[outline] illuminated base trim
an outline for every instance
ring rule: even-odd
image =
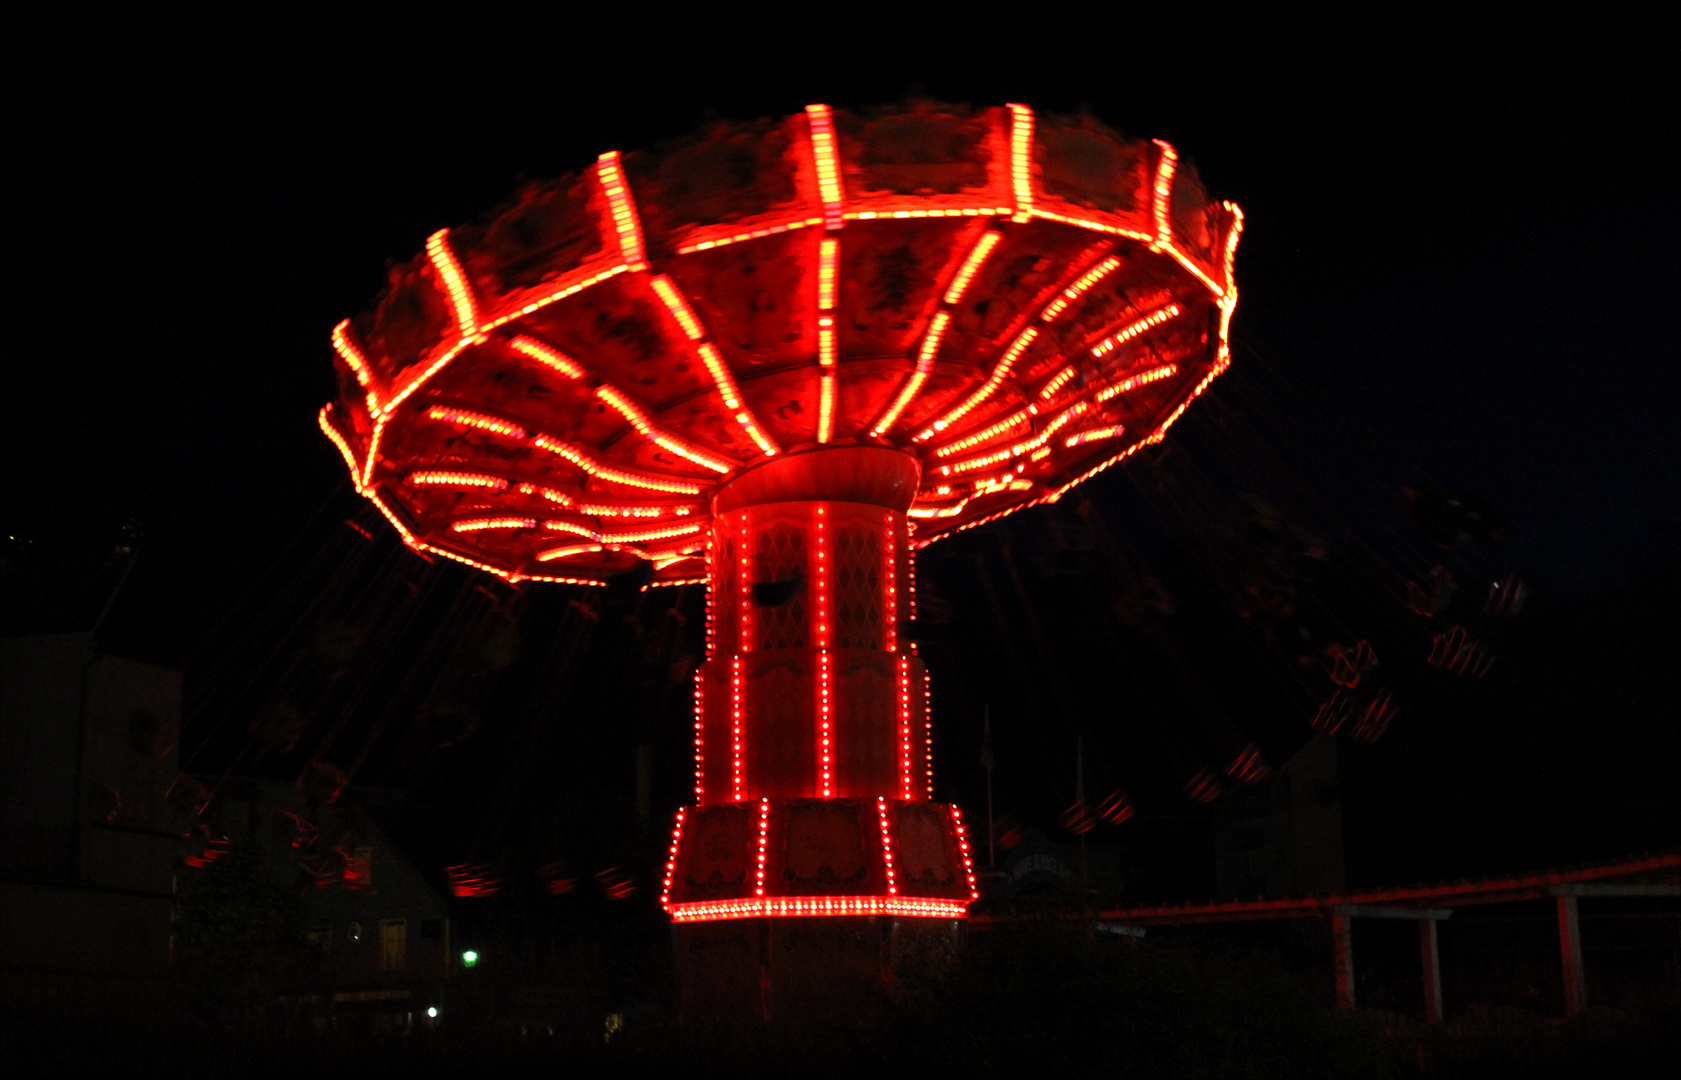
[[[735,900],[668,903],[664,907],[675,923],[686,923],[764,917],[805,917],[882,915],[933,918],[966,918],[968,901],[945,899],[887,896],[805,896],[801,897],[771,897]]]

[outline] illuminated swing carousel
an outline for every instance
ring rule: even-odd
[[[517,581],[596,585],[633,573],[650,585],[708,584],[708,658],[696,675],[696,804],[679,811],[662,902],[679,929],[679,958],[704,981],[748,965],[765,985],[800,982],[845,961],[870,970],[882,947],[835,949],[813,927],[877,941],[861,925],[953,933],[975,893],[958,809],[934,802],[925,671],[905,630],[915,611],[914,552],[940,538],[1062,494],[1155,441],[1228,364],[1227,332],[1237,296],[1231,268],[1243,218],[1233,203],[1214,202],[1168,143],[1125,140],[1089,118],[1038,117],[1023,104],[980,110],[916,103],[859,115],[814,105],[786,120],[721,126],[649,154],[605,153],[584,173],[530,186],[478,224],[435,232],[415,260],[395,266],[375,306],[333,329],[342,392],[319,416],[358,485],[411,547]]]

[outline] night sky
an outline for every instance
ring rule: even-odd
[[[380,289],[386,260],[409,258],[432,230],[470,220],[531,178],[577,169],[606,149],[636,149],[687,133],[708,117],[784,116],[816,101],[857,108],[918,95],[985,106],[1019,100],[1044,111],[1087,111],[1132,137],[1165,137],[1196,163],[1210,192],[1245,208],[1234,371],[1191,413],[1233,417],[1280,455],[1275,485],[1354,538],[1403,536],[1370,560],[1376,574],[1415,573],[1435,556],[1406,522],[1400,483],[1412,480],[1480,493],[1513,523],[1514,538],[1471,559],[1481,570],[1519,573],[1564,627],[1597,596],[1641,593],[1643,568],[1673,556],[1677,510],[1677,140],[1663,105],[1678,89],[1653,28],[1604,19],[1476,26],[1406,9],[1346,26],[1261,15],[1239,24],[1200,15],[1152,15],[969,11],[940,21],[820,7],[853,27],[774,34],[740,16],[673,21],[650,10],[567,7],[540,18],[459,7],[448,20],[419,16],[176,22],[130,13],[14,29],[8,177],[12,281],[0,525],[37,551],[107,550],[131,517],[146,529],[119,619],[129,649],[174,665],[203,652],[205,639],[300,534],[320,507],[344,517],[343,463],[315,427],[315,412],[336,390],[327,333]],[[1090,494],[1111,529],[1136,535],[1142,552],[1200,523],[1139,494],[1138,480],[1108,475]],[[1632,703],[1649,731],[1674,729],[1674,708],[1654,678]],[[960,640],[934,665],[936,679],[963,680]],[[956,796],[973,799],[973,765],[954,753]],[[944,700],[971,718],[982,691],[949,689]],[[1212,445],[1189,423],[1168,444]],[[1046,618],[1060,620],[1056,588],[1043,589]],[[1653,615],[1673,643],[1674,610]]]

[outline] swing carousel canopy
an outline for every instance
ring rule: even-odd
[[[1039,117],[1022,104],[979,110],[921,102],[857,114],[815,105],[788,119],[720,125],[651,153],[605,153],[584,172],[529,186],[477,224],[436,231],[415,259],[394,267],[374,306],[332,330],[341,394],[319,416],[358,485],[413,548],[463,561],[507,579],[597,583],[649,562],[655,584],[702,579],[715,494],[770,461],[842,446],[894,448],[920,466],[900,471],[916,547],[1029,505],[1055,500],[1074,485],[1156,440],[1228,364],[1227,334],[1237,295],[1232,266],[1243,217],[1234,204],[1209,200],[1194,169],[1165,142],[1127,140],[1090,118]]]

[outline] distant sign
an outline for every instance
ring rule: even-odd
[[[1036,829],[1027,829],[1022,840],[1011,852],[1004,865],[1006,897],[1011,898],[1023,890],[1046,885],[1059,892],[1073,887],[1077,875],[1063,848]]]

